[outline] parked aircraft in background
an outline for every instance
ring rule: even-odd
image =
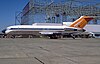
[[[36,23],[32,25],[16,25],[7,27],[6,29],[2,31],[3,33],[8,34],[30,34],[34,35],[32,34],[37,35],[44,35],[49,37],[50,38],[58,38],[62,36],[63,35],[68,34],[72,36],[74,38],[73,34],[76,33],[80,32],[84,32],[86,30],[84,29],[83,29],[86,24],[91,20],[94,18],[90,16],[81,16],[81,17],[69,25],[70,26],[64,25],[55,25],[49,24],[51,25],[47,24],[49,25],[37,25]]]

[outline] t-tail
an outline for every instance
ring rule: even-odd
[[[89,16],[81,16],[80,18],[73,22],[70,26],[71,27],[80,28],[84,28],[84,27],[89,21],[93,19],[93,17]]]

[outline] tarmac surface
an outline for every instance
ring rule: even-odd
[[[53,39],[37,38],[18,38],[14,39],[8,38],[9,39],[5,38],[4,39],[0,39],[0,64],[100,64],[100,39],[92,39],[94,38],[87,39],[83,38],[85,39],[75,39],[75,40],[71,38],[63,39]]]

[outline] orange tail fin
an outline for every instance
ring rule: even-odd
[[[70,26],[71,27],[79,28],[83,28],[89,21],[93,19],[92,17],[88,16],[81,16],[80,18],[73,22]]]

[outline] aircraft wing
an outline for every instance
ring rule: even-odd
[[[45,31],[47,32],[44,31],[42,32],[38,32],[42,35],[50,35],[57,34],[61,34],[61,32],[49,32]]]

